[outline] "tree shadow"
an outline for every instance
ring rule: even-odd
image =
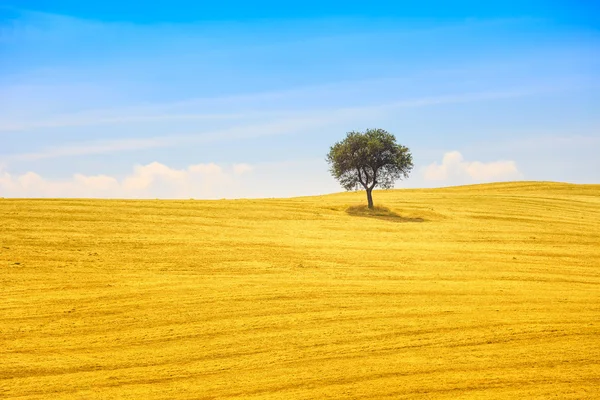
[[[401,223],[412,222],[423,222],[427,221],[423,218],[417,217],[404,217],[386,207],[380,206],[376,206],[372,209],[369,209],[366,205],[360,205],[356,206],[352,206],[346,209],[346,213],[349,215],[354,216],[370,218],[383,220],[391,222]]]

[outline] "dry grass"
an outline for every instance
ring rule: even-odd
[[[353,398],[592,398],[600,392],[600,185],[573,185],[546,183],[510,183],[441,189],[376,192],[374,200],[390,208],[372,216],[348,205],[363,203],[363,192],[281,200],[183,201],[0,200],[0,398],[39,399],[133,399],[270,398],[293,399]],[[413,219],[422,223],[395,223]]]

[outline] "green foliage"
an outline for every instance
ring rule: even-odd
[[[330,149],[327,159],[332,174],[346,190],[356,190],[362,186],[368,193],[375,187],[392,188],[396,180],[403,178],[407,178],[413,167],[412,156],[408,148],[396,143],[396,139],[393,135],[382,129],[368,129],[364,132],[349,131],[345,139],[334,144]]]

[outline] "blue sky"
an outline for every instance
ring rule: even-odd
[[[416,166],[410,178],[396,187],[429,187],[508,180],[547,180],[586,183],[600,183],[600,9],[590,1],[452,2],[316,2],[306,1],[293,6],[275,2],[102,2],[9,0],[0,6],[0,197],[92,197],[193,198],[270,197],[321,194],[342,190],[329,174],[324,159],[330,145],[344,137],[347,131],[376,127],[388,130],[413,151]]]

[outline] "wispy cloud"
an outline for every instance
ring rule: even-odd
[[[176,114],[118,115],[114,115],[91,112],[54,117],[47,120],[15,123],[6,123],[0,126],[0,132],[20,132],[44,128],[54,128],[77,127],[140,123],[151,122],[178,121],[204,121],[217,120],[233,121],[245,118],[260,116],[260,114],[236,114],[232,113],[228,114]],[[126,110],[122,110],[117,114],[121,114]]]
[[[26,114],[21,117],[6,115],[0,123],[0,132],[22,132],[50,128],[78,127],[176,121],[209,121],[232,122],[250,119],[288,117],[305,113],[332,112],[337,108],[363,110],[371,108],[379,110],[449,104],[512,98],[569,90],[573,86],[562,84],[521,86],[513,89],[474,91],[463,93],[439,94],[399,100],[397,91],[401,91],[411,80],[407,78],[388,78],[338,82],[283,90],[194,99],[180,100],[167,103],[123,107],[112,109],[90,109],[85,111],[47,116],[37,116]],[[436,70],[410,77],[417,81],[436,75]]]
[[[288,118],[274,118],[283,114],[275,112],[258,115],[269,122],[254,124],[240,124],[236,126],[219,130],[185,134],[177,133],[156,137],[136,139],[124,139],[108,141],[91,141],[52,147],[38,152],[17,154],[5,158],[9,160],[18,160],[25,161],[74,156],[111,153],[152,148],[161,148],[192,144],[237,140],[272,135],[282,135],[305,131],[311,128],[337,123],[362,120],[394,112],[402,108],[423,107],[445,104],[465,103],[521,97],[537,93],[539,89],[496,92],[486,92],[411,99],[385,104],[356,107],[351,107],[328,110],[315,110],[308,112],[287,112]]]
[[[65,16],[31,12],[25,12],[4,28],[3,37],[15,47],[7,50],[6,57],[11,60],[0,79],[0,99],[0,132],[19,132],[36,129],[165,121],[228,120],[246,118],[248,113],[287,111],[309,107],[346,107],[397,101],[399,92],[435,96],[448,93],[440,79],[430,79],[439,72],[413,63],[412,58],[395,60],[387,56],[391,47],[404,43],[411,47],[424,34],[429,51],[447,52],[427,35],[448,31],[458,35],[455,40],[462,40],[463,30],[520,25],[533,20],[462,21],[445,24],[422,23],[414,26],[392,20],[357,24],[352,19],[337,21],[295,21],[242,24],[163,25],[151,26],[81,20]],[[475,60],[471,57],[460,62],[427,64],[468,71],[450,78],[456,82],[468,81],[482,71],[472,71]],[[297,89],[273,82],[300,82],[293,77],[306,74],[306,69],[312,71],[308,86]],[[174,100],[168,103],[141,106],[169,96]],[[488,70],[497,63],[489,60],[487,65],[480,65],[475,69]],[[494,90],[492,84],[485,88],[465,88],[465,91]],[[207,96],[201,99],[183,100],[199,93]],[[369,74],[341,72],[371,70]],[[285,34],[272,35],[280,28],[284,28]],[[299,31],[289,27],[294,24],[303,26]],[[267,79],[264,74],[273,74],[273,79]],[[355,51],[360,51],[361,57],[355,58]],[[248,91],[249,95],[232,95]],[[513,82],[514,88],[523,82]],[[331,83],[333,79],[346,82]],[[508,87],[500,83],[495,87]]]
[[[111,153],[161,147],[165,147],[175,144],[173,138],[166,137],[162,138],[156,138],[134,139],[127,139],[108,141],[93,141],[76,144],[69,144],[48,148],[39,152],[27,153],[12,155],[6,158],[8,160],[29,161],[64,157]]]
[[[193,134],[176,134],[157,137],[137,139],[123,139],[107,141],[91,141],[48,148],[39,152],[18,154],[6,157],[6,160],[25,161],[97,154],[102,154],[153,148],[165,148],[185,145],[237,140],[253,138],[264,136],[289,134],[321,125],[340,117],[339,113],[335,116],[313,115],[312,118],[302,118],[298,117],[278,120],[261,124],[237,126],[230,128],[214,131],[210,131]]]

